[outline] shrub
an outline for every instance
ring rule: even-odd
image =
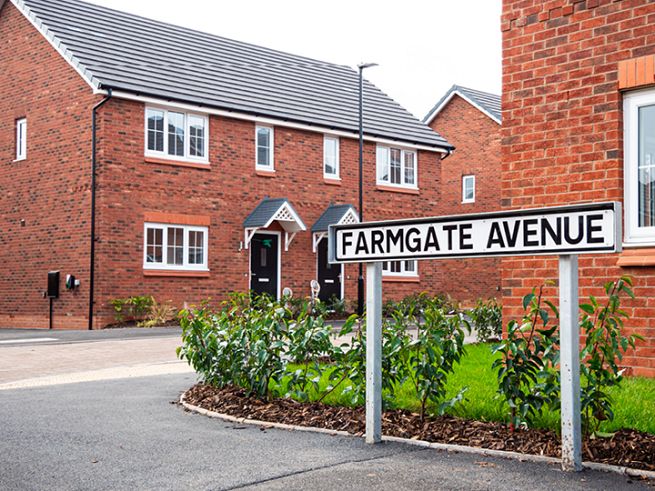
[[[137,326],[142,327],[154,327],[163,325],[177,317],[177,310],[172,306],[171,302],[158,303],[154,299],[144,320],[137,323]]]
[[[543,300],[543,285],[537,295],[534,290],[523,298],[524,316],[520,324],[513,320],[508,323],[507,338],[494,348],[494,353],[500,353],[501,357],[494,362],[492,367],[498,370],[499,394],[507,403],[510,409],[509,417],[511,430],[530,422],[533,417],[541,413],[545,405],[549,405],[557,411],[559,399],[559,376],[556,367],[559,357],[557,325],[549,326],[550,316],[548,310],[542,307],[545,302],[558,319],[558,311],[552,303]]]
[[[123,299],[118,298],[110,300],[110,303],[114,309],[117,322],[123,322],[133,320],[143,320],[149,312],[155,302],[154,298],[151,296],[133,296]]]
[[[475,307],[467,311],[467,315],[471,318],[471,323],[475,329],[478,342],[487,342],[491,340],[500,340],[502,336],[502,308],[495,298],[485,301],[479,298],[476,303]]]
[[[414,388],[420,403],[420,416],[422,421],[425,417],[427,401],[437,405],[437,414],[443,414],[447,408],[452,407],[462,400],[466,388],[462,389],[454,398],[445,400],[447,376],[454,371],[454,365],[458,363],[464,353],[464,342],[465,334],[463,328],[465,322],[461,314],[448,315],[437,299],[425,302],[422,314],[424,319],[423,323],[417,323],[417,335],[415,339],[408,343],[405,349],[404,369]]]
[[[319,383],[326,368],[326,362],[337,356],[337,349],[331,341],[331,326],[326,325],[323,314],[314,310],[309,312],[305,309],[301,309],[298,316],[289,323],[287,334],[287,347],[286,356],[291,362],[303,365],[288,376],[286,396],[291,396],[298,400],[305,401],[309,400],[309,389],[313,388],[315,392],[319,392]]]
[[[581,305],[583,313],[580,326],[586,337],[581,354],[582,359],[581,370],[585,380],[582,386],[582,395],[581,406],[584,434],[597,434],[601,422],[605,420],[613,420],[612,399],[607,389],[620,384],[623,378],[623,371],[618,367],[623,355],[629,347],[634,348],[636,340],[644,340],[641,336],[634,334],[626,336],[622,333],[624,321],[629,316],[620,307],[622,293],[633,299],[635,297],[631,289],[632,283],[629,277],[623,277],[618,280],[605,284],[604,288],[608,298],[604,304],[599,303],[596,297],[590,295],[589,302]]]

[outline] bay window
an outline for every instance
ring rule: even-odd
[[[145,231],[144,238],[144,269],[169,270],[207,270],[208,227],[147,223],[143,226]]]
[[[399,148],[382,146],[378,146],[376,158],[377,174],[377,183],[380,185],[387,185],[417,189],[417,167],[416,152]]]
[[[147,107],[145,112],[146,118],[146,156],[159,157],[176,160],[186,160],[194,162],[208,163],[208,118],[204,116],[159,108]]]

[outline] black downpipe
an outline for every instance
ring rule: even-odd
[[[112,97],[112,89],[109,87],[106,97],[92,108],[92,158],[91,181],[91,219],[90,242],[90,267],[89,290],[89,297],[88,330],[93,330],[94,299],[95,267],[95,255],[96,229],[95,225],[96,217],[96,156],[97,110],[109,101]]]

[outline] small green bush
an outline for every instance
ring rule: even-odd
[[[510,407],[509,422],[512,430],[524,424],[528,424],[548,406],[558,411],[559,403],[559,373],[555,368],[559,360],[558,337],[558,325],[549,325],[551,318],[548,310],[543,307],[545,303],[558,319],[558,312],[555,306],[550,302],[543,300],[543,286],[538,293],[534,290],[523,298],[524,316],[520,324],[514,320],[509,322],[507,329],[507,337],[494,348],[494,353],[500,353],[502,357],[494,361],[492,368],[497,369],[499,386],[498,394]]]
[[[485,301],[479,298],[474,307],[466,312],[471,320],[472,327],[475,328],[478,342],[487,342],[491,340],[500,340],[502,336],[502,308],[495,298]]]
[[[613,401],[608,389],[621,383],[624,371],[618,368],[624,354],[630,346],[634,349],[636,340],[644,340],[641,336],[634,334],[626,336],[622,331],[627,314],[619,308],[622,294],[634,299],[631,278],[623,277],[618,280],[606,283],[604,287],[608,300],[602,305],[595,296],[590,296],[589,302],[581,305],[583,315],[580,324],[585,336],[585,343],[581,353],[581,370],[585,381],[582,385],[582,396],[581,405],[583,428],[586,434],[594,434],[598,432],[601,422],[607,420],[611,421],[615,418],[612,406]]]
[[[420,402],[420,418],[424,419],[426,412],[426,405],[428,401],[437,407],[437,413],[442,414],[449,408],[462,401],[466,388],[462,389],[454,398],[446,399],[447,383],[447,375],[453,373],[455,364],[459,362],[464,353],[464,328],[465,322],[462,314],[448,315],[438,302],[426,301],[422,313],[424,321],[416,324],[417,330],[417,336],[404,349],[404,364],[403,369],[410,381]]]
[[[110,300],[110,303],[114,309],[115,313],[115,318],[117,322],[122,322],[134,320],[143,320],[150,312],[152,307],[155,303],[153,296],[132,296],[127,298],[121,299],[119,298]]]

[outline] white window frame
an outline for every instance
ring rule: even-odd
[[[209,118],[207,115],[198,113],[166,108],[161,106],[147,105],[144,110],[144,156],[174,161],[179,161],[192,163],[209,164]],[[184,114],[184,128],[185,132],[184,139],[184,156],[170,155],[168,152],[168,118],[170,112]],[[163,151],[150,150],[148,147],[148,114],[150,110],[159,111],[164,112],[164,123],[163,128],[164,132],[163,139]],[[193,156],[190,153],[190,116],[204,120],[204,142],[203,157]]]
[[[272,172],[275,171],[274,146],[274,129],[272,126],[260,125],[255,125],[255,165],[257,170],[260,170]],[[270,137],[269,140],[269,160],[268,165],[260,165],[258,161],[259,146],[258,137],[258,133],[260,129],[268,129]]]
[[[208,266],[208,246],[209,228],[202,226],[192,226],[180,224],[170,224],[149,222],[145,222],[143,243],[144,247],[143,256],[143,269],[148,270],[192,271],[209,271]],[[184,238],[183,251],[183,265],[175,265],[167,264],[168,242],[168,235],[167,230],[170,228],[179,228],[183,229]],[[159,229],[163,230],[162,237],[162,263],[157,263],[147,262],[147,249],[148,229]],[[203,264],[189,264],[188,260],[189,244],[189,232],[203,232],[203,253]]]
[[[406,147],[396,146],[377,145],[376,152],[376,185],[418,190],[418,152],[414,149]],[[402,183],[391,183],[391,171],[390,150],[395,149],[400,150],[401,154],[401,167],[400,172]],[[413,154],[414,158],[414,184],[409,184],[405,183],[405,160],[407,154]],[[386,181],[380,179],[380,167],[386,164],[388,180]],[[381,162],[381,156],[384,155],[384,162]]]
[[[324,135],[323,156],[323,174],[324,178],[331,179],[340,179],[340,141],[339,137],[331,135]],[[327,141],[335,141],[335,152],[336,152],[334,165],[335,167],[335,173],[326,173],[327,159]]]
[[[411,260],[389,261],[384,261],[382,267],[382,273],[384,277],[409,278],[419,278],[418,267],[418,260]],[[390,271],[389,264],[392,262],[400,262],[400,272],[394,272]],[[406,261],[414,261],[414,271],[406,271]]]
[[[624,195],[625,235],[624,239],[627,245],[633,244],[642,245],[655,245],[655,227],[639,227],[639,200],[638,196],[639,170],[638,166],[639,150],[639,107],[655,105],[655,89],[647,89],[624,94],[623,108],[624,112]]]
[[[15,161],[19,161],[27,159],[27,118],[21,118],[16,120],[16,156]]]
[[[462,178],[462,203],[474,203],[476,198],[476,175],[463,175]],[[466,194],[467,186],[466,188],[467,181],[472,181],[472,198],[467,199]]]

